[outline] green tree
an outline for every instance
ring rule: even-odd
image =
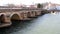
[[[37,5],[37,8],[41,8],[42,6],[39,2]]]

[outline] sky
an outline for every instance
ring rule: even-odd
[[[17,4],[15,5],[22,4],[29,5],[37,3],[41,3],[50,2],[60,4],[60,0],[0,0],[0,5],[11,4]]]

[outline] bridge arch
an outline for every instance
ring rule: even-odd
[[[4,22],[5,20],[6,14],[2,13],[0,15],[0,24],[6,23]]]
[[[17,13],[13,13],[12,15],[11,13],[10,19],[13,20],[20,20],[20,15]]]

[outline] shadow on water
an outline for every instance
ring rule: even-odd
[[[0,34],[7,34],[18,31],[27,27],[27,25],[31,24],[31,21],[12,21],[13,24],[12,25],[8,27],[0,28]]]

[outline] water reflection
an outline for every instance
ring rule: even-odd
[[[54,14],[56,15],[52,14],[46,14],[44,15],[39,17],[31,21],[19,21],[15,22],[17,23],[13,22],[16,23],[11,26],[7,28],[4,28],[0,29],[0,33],[3,34],[60,34],[60,14]]]
[[[0,34],[10,34],[10,33],[18,31],[27,27],[28,24],[28,27],[30,23],[31,25],[30,21],[12,21],[13,24],[12,25],[8,27],[0,28]]]

